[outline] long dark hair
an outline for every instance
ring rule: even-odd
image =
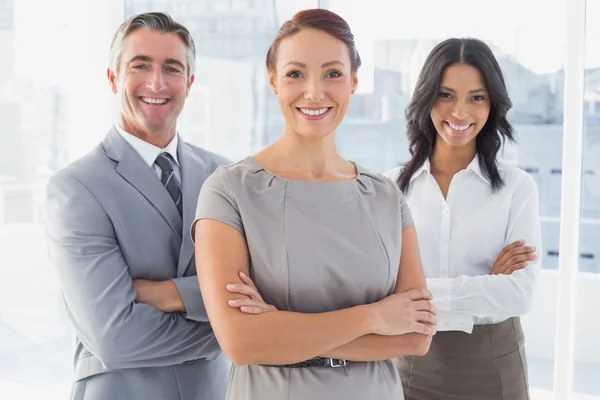
[[[437,136],[437,132],[431,119],[431,111],[437,99],[442,78],[446,68],[454,64],[468,64],[478,69],[483,76],[490,99],[490,112],[486,123],[476,138],[476,151],[479,157],[480,168],[485,176],[489,178],[493,192],[502,187],[504,183],[498,171],[496,156],[505,140],[514,141],[513,129],[506,117],[509,110],[512,106],[501,69],[490,48],[480,40],[472,38],[453,38],[444,41],[436,46],[428,56],[421,71],[412,99],[406,110],[407,134],[410,144],[411,160],[407,162],[398,179],[398,184],[403,193],[408,190],[412,176],[432,154]]]

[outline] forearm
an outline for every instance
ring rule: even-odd
[[[235,363],[239,365],[252,364],[288,364],[300,362],[328,352],[371,332],[373,324],[371,313],[366,306],[359,306],[348,309],[324,313],[306,314],[292,312],[276,311],[258,315],[246,315],[236,310],[227,310],[231,313],[235,313],[228,327],[218,323],[214,326],[215,332],[225,354]]]
[[[166,313],[179,312],[184,317],[191,320],[201,322],[209,322],[196,275],[188,277],[179,277],[164,281],[152,281],[141,279],[134,280],[133,284],[136,290],[136,302],[148,305],[158,309]]]
[[[78,337],[89,351],[97,357],[110,369],[172,365],[201,358],[215,358],[220,352],[210,326],[185,319],[178,313],[166,314],[158,309],[144,304],[136,303],[136,292],[126,263],[114,233],[115,229],[111,220],[86,187],[63,172],[58,174],[48,185],[48,195],[46,215],[47,242],[50,257],[54,264],[68,311]]]
[[[232,309],[229,303],[247,296],[231,293],[226,289],[228,284],[240,282],[239,272],[249,275],[249,255],[244,236],[237,230],[223,222],[202,218],[196,225],[196,262],[200,286],[210,321],[220,345],[224,352],[232,362],[238,365],[255,364],[290,364],[300,362],[322,354],[369,333],[382,333],[376,329],[386,329],[386,321],[379,317],[372,305],[363,305],[341,310],[323,313],[300,313],[285,311],[275,311],[257,315],[248,315],[237,309]]]
[[[186,308],[177,286],[173,280],[158,281],[154,281],[143,279],[135,279],[132,282],[136,292],[136,303],[145,304],[155,308],[165,313],[178,312],[185,312]]]
[[[437,315],[438,321],[436,328],[437,332],[446,331],[462,331],[469,334],[472,333],[474,325],[474,316],[456,312],[448,311],[438,311]]]
[[[131,285],[126,289],[126,282],[113,282],[111,286],[119,288],[118,300],[102,295],[92,295],[92,290],[78,285],[63,286],[63,293],[69,309],[69,316],[79,337],[88,350],[102,361],[107,368],[112,369],[147,367],[154,367],[177,364],[202,358],[212,359],[220,353],[216,340],[209,324],[187,320],[179,313],[166,313],[154,307],[134,302],[135,292]]]
[[[435,278],[426,280],[434,298],[434,303],[439,310],[455,312],[481,318],[486,317],[501,317],[520,316],[527,312],[531,304],[536,278],[539,272],[539,265],[532,264],[522,270],[516,271],[510,275],[461,276],[456,278]]]
[[[221,353],[216,340],[209,324],[202,324],[187,320],[177,313],[157,315],[160,311],[145,305],[140,304],[135,306],[131,317],[119,324],[113,323],[104,333],[79,335],[81,324],[74,323],[75,329],[85,346],[109,369],[117,369],[166,366],[179,364],[200,359],[213,359]]]
[[[63,281],[63,294],[69,310],[69,317],[79,338],[87,349],[109,369],[148,367],[155,367],[178,364],[203,358],[212,359],[220,353],[216,340],[209,324],[187,320],[180,313],[165,313],[154,307],[134,302],[135,292],[131,286],[129,291],[122,289],[118,302],[107,296],[90,296],[91,290],[80,285],[70,285],[66,286]],[[115,282],[113,286],[122,284]]]
[[[365,335],[334,349],[318,354],[330,358],[336,358],[357,361],[372,361],[383,360],[406,355],[423,355],[428,351],[432,336],[415,333],[408,333],[402,335],[386,336],[374,334]],[[426,285],[420,259],[415,228],[411,226],[403,230],[402,239],[402,248],[395,293],[400,293],[419,288],[424,289]]]
[[[363,336],[339,347],[323,354],[321,357],[342,359],[356,361],[374,361],[385,360],[397,357],[412,355],[424,355],[428,350],[433,336],[414,333],[407,334],[394,336],[385,336],[373,334]]]
[[[208,322],[208,317],[201,294],[197,276],[192,276],[175,278],[171,280],[175,285],[178,296],[178,300],[174,302],[178,307],[176,311],[182,312],[184,317],[193,321]]]

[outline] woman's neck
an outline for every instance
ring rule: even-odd
[[[260,152],[256,156],[257,160],[267,168],[276,173],[293,178],[318,181],[340,180],[353,178],[357,175],[354,166],[340,156],[336,149],[334,133],[318,139],[307,138],[292,132],[284,132],[277,141]]]
[[[433,153],[430,158],[431,170],[432,174],[440,173],[446,175],[452,176],[458,172],[467,168],[467,167],[475,157],[476,153],[475,141],[465,146],[458,147],[449,145],[439,138],[437,138]]]

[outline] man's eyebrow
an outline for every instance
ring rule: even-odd
[[[153,58],[150,57],[145,55],[137,55],[128,61],[127,65],[129,65],[135,62],[143,61],[144,62],[152,62]],[[166,60],[165,59],[164,65],[170,64],[174,64],[178,66],[183,70],[185,71],[185,65],[180,61],[176,59],[170,58]]]
[[[151,62],[154,60],[150,57],[145,55],[137,55],[128,61],[127,65],[128,65],[137,61]]]
[[[172,59],[167,59],[165,62],[165,64],[173,64],[178,65],[181,69],[185,71],[185,65],[180,61],[176,59],[174,59],[170,58]]]

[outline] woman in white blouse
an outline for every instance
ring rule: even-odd
[[[412,157],[408,164],[387,173],[405,194],[415,222],[423,265],[428,285],[438,309],[438,333],[433,339],[429,352],[424,357],[407,357],[397,360],[406,400],[529,399],[524,339],[519,317],[527,312],[531,305],[536,279],[539,274],[541,241],[537,187],[530,175],[517,168],[497,162],[497,154],[504,140],[513,140],[513,130],[505,115],[512,106],[499,65],[487,45],[477,39],[449,39],[438,45],[429,55],[422,70],[407,112],[407,129]]]

